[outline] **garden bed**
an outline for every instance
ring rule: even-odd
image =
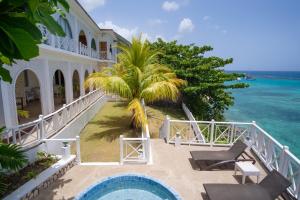
[[[41,172],[45,170],[58,161],[58,159],[54,157],[41,152],[39,153],[38,154],[38,160],[31,164],[30,164],[22,169],[18,172],[13,174],[7,175],[2,175],[1,180],[2,181],[3,179],[3,183],[7,185],[7,187],[5,191],[0,197],[1,199],[17,189],[18,188],[23,185],[30,180],[37,177]]]

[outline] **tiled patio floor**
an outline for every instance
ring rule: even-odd
[[[189,160],[191,157],[189,151],[192,150],[218,150],[222,147],[217,147],[183,146],[176,148],[173,145],[165,144],[163,140],[157,139],[151,140],[153,156],[153,165],[135,165],[113,166],[76,166],[71,169],[62,177],[59,180],[46,190],[42,191],[38,198],[42,200],[53,199],[72,199],[79,193],[84,190],[89,186],[108,176],[126,173],[137,173],[147,175],[158,179],[178,192],[182,199],[193,200],[206,199],[204,193],[203,183],[241,183],[241,175],[233,176],[234,172],[233,170],[200,171],[193,169],[193,168]],[[245,179],[249,182],[254,181],[255,183],[256,177]],[[263,169],[259,166],[263,175],[265,175]]]

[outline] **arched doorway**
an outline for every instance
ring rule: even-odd
[[[65,82],[63,74],[61,70],[56,70],[53,77],[53,86],[54,104],[55,110],[59,109],[60,108],[66,103],[65,92]]]
[[[89,75],[88,71],[86,70],[85,72],[84,81],[86,81]],[[85,87],[85,94],[89,93],[90,91],[90,87]]]
[[[80,81],[79,74],[77,70],[76,69],[73,73],[72,81],[73,85],[73,100],[74,100],[80,97]]]
[[[16,80],[15,87],[15,93],[17,112],[18,119],[18,123],[21,124],[37,119],[42,112],[41,98],[40,93],[40,84],[38,79],[36,75],[32,70],[26,69],[20,73]]]
[[[87,43],[87,39],[85,34],[84,31],[81,30],[79,34],[79,53],[83,55],[88,55]]]

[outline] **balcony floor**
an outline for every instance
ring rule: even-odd
[[[89,166],[77,165],[72,168],[63,176],[59,179],[51,186],[41,192],[37,199],[71,199],[91,185],[101,180],[105,177],[125,173],[137,173],[142,174],[159,179],[164,183],[173,188],[183,199],[192,200],[207,199],[204,192],[203,183],[241,183],[242,177],[241,175],[234,176],[234,170],[228,170],[200,171],[193,169],[189,158],[191,158],[189,151],[192,150],[221,150],[225,147],[219,147],[189,146],[183,146],[176,148],[173,145],[164,143],[164,141],[160,139],[151,139],[153,158],[153,165],[131,165],[99,166]],[[256,177],[246,178],[246,183],[254,182],[256,181]],[[262,173],[260,180],[264,177],[266,173],[261,166],[257,164]]]

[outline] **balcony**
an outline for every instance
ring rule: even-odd
[[[51,34],[46,27],[42,25],[38,25],[43,37],[43,44],[45,44],[53,47],[71,52],[80,54],[81,55],[101,60],[112,60],[112,58],[108,58],[107,54],[106,52],[102,52],[98,53],[97,51],[90,47],[74,39],[67,37],[62,37]]]

